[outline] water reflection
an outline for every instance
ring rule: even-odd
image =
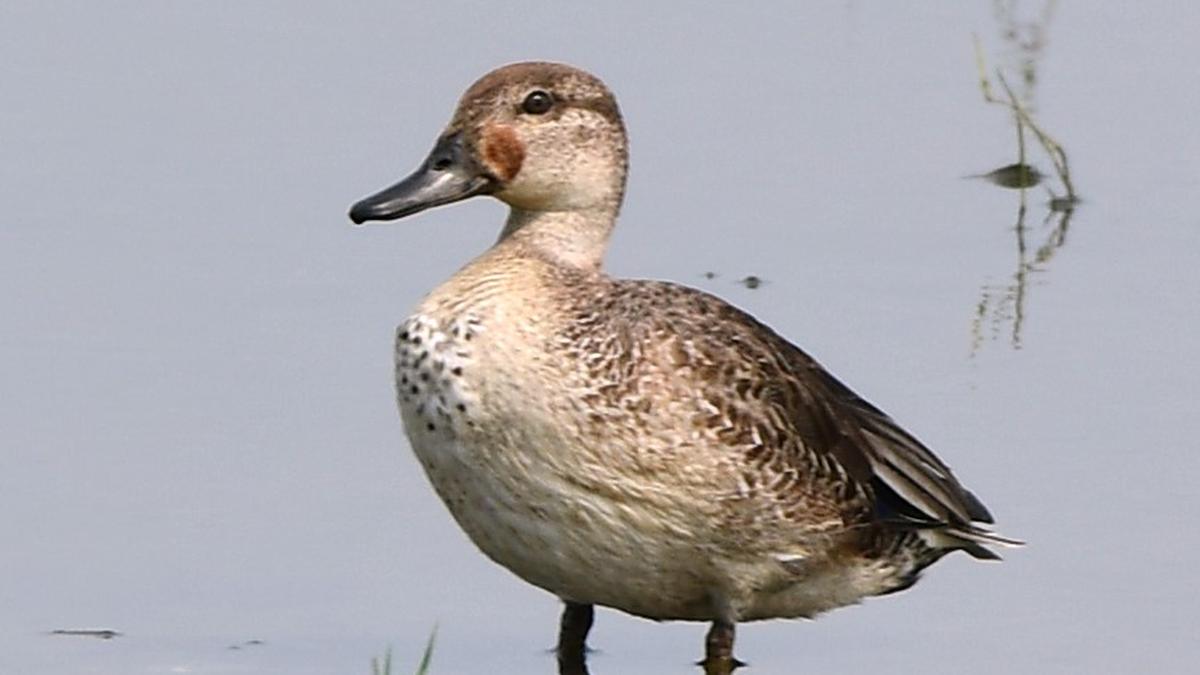
[[[730,675],[736,670],[748,664],[735,659],[706,659],[696,664],[703,669],[705,675]]]
[[[1032,108],[1034,91],[1037,80],[1037,65],[1046,45],[1046,35],[1057,6],[1056,0],[1049,0],[1043,3],[1039,11],[1033,12],[1033,19],[1025,19],[1021,16],[1019,0],[993,0],[993,14],[997,22],[1000,37],[1011,52],[1008,56],[1013,62],[1021,76],[1021,99]]]
[[[1027,209],[1022,199],[1014,229],[1016,236],[1016,269],[1008,284],[983,284],[972,324],[971,355],[976,354],[983,345],[985,338],[995,341],[1006,335],[1011,348],[1020,349],[1022,345],[1022,331],[1026,315],[1027,294],[1031,275],[1045,270],[1047,264],[1064,244],[1073,212],[1073,203],[1065,210],[1054,210],[1052,203],[1047,205],[1047,213],[1039,228],[1044,233],[1032,234],[1025,224]],[[1039,243],[1030,255],[1030,239],[1035,237]]]
[[[570,653],[558,652],[558,675],[590,675],[586,660],[586,652],[574,652]],[[704,675],[730,675],[746,664],[736,659],[717,659],[711,660],[707,659],[696,664],[703,671]]]
[[[1056,4],[1053,0],[1045,2],[1032,20],[1020,19],[1016,0],[997,0],[993,5],[1001,38],[1009,52],[1009,60],[1020,74],[1020,95],[1009,83],[1001,67],[993,72],[1003,94],[997,96],[981,45],[977,37],[975,43],[980,88],[985,103],[1006,108],[1015,126],[1016,161],[989,172],[973,176],[1019,192],[1015,222],[1016,268],[1006,284],[983,284],[972,323],[970,355],[975,356],[986,340],[999,341],[1003,335],[1013,349],[1022,347],[1022,330],[1025,323],[1030,279],[1034,273],[1043,272],[1057,251],[1063,247],[1074,210],[1078,202],[1065,148],[1034,119],[1035,90],[1038,62],[1047,44],[1046,35]],[[1036,233],[1027,225],[1028,190],[1039,185],[1047,192],[1046,213]],[[1041,153],[1054,169],[1051,175],[1044,174],[1030,162],[1031,153]]]
[[[589,675],[587,656],[591,651],[586,645],[586,636],[593,622],[593,606],[569,603],[565,608],[562,618],[558,643],[555,650],[559,675]],[[727,626],[723,631],[715,623],[706,637],[706,658],[696,663],[705,675],[729,675],[747,664],[732,656],[733,630]]]

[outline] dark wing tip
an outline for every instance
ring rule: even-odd
[[[974,493],[963,487],[963,497],[967,508],[967,512],[972,521],[988,524],[994,524],[995,520],[990,512]]]

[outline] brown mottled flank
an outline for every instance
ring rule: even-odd
[[[708,657],[730,658],[735,622],[781,617],[805,617],[911,586],[924,568],[954,549],[994,559],[988,545],[1007,542],[983,527],[992,520],[987,510],[922,443],[823,369],[814,359],[749,315],[702,291],[666,282],[611,279],[602,270],[603,256],[624,195],[627,155],[625,130],[614,97],[596,77],[562,64],[530,63],[507,66],[485,76],[465,93],[447,131],[461,132],[474,161],[494,168],[493,195],[512,208],[498,242],[428,295],[397,331],[396,374],[401,411],[412,446],[439,495],[468,536],[488,557],[568,602],[563,644],[580,646],[595,603],[649,618],[713,621]],[[519,104],[534,88],[552,93],[556,106],[543,115],[524,115]]]
[[[504,181],[511,181],[520,170],[525,154],[524,148],[515,132],[507,125],[491,125],[484,129],[482,135],[482,143],[483,155],[485,162],[495,176]]]

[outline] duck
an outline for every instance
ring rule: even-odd
[[[560,664],[583,660],[596,605],[658,621],[707,622],[704,664],[741,665],[733,654],[736,626],[749,621],[805,618],[912,587],[926,568],[954,550],[984,561],[999,559],[994,547],[1020,544],[995,532],[991,512],[927,446],[823,368],[815,359],[756,318],[708,292],[666,281],[613,279],[601,264],[622,205],[629,162],[627,133],[615,96],[599,78],[574,66],[550,62],[524,62],[501,66],[469,86],[426,159],[407,178],[352,205],[348,215],[355,224],[394,220],[480,195],[498,199],[510,209],[496,242],[427,295],[395,331],[395,380],[400,415],[415,457],[457,524],[486,557],[563,601],[557,649]]]

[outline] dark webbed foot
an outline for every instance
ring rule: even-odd
[[[594,621],[594,610],[592,605],[566,602],[561,619],[559,636],[556,650],[560,675],[588,675],[586,663],[586,639]]]
[[[738,668],[746,664],[733,657],[733,649],[735,638],[735,624],[722,621],[714,621],[706,637],[706,655],[704,660],[699,663],[704,669],[705,675],[728,675]]]

